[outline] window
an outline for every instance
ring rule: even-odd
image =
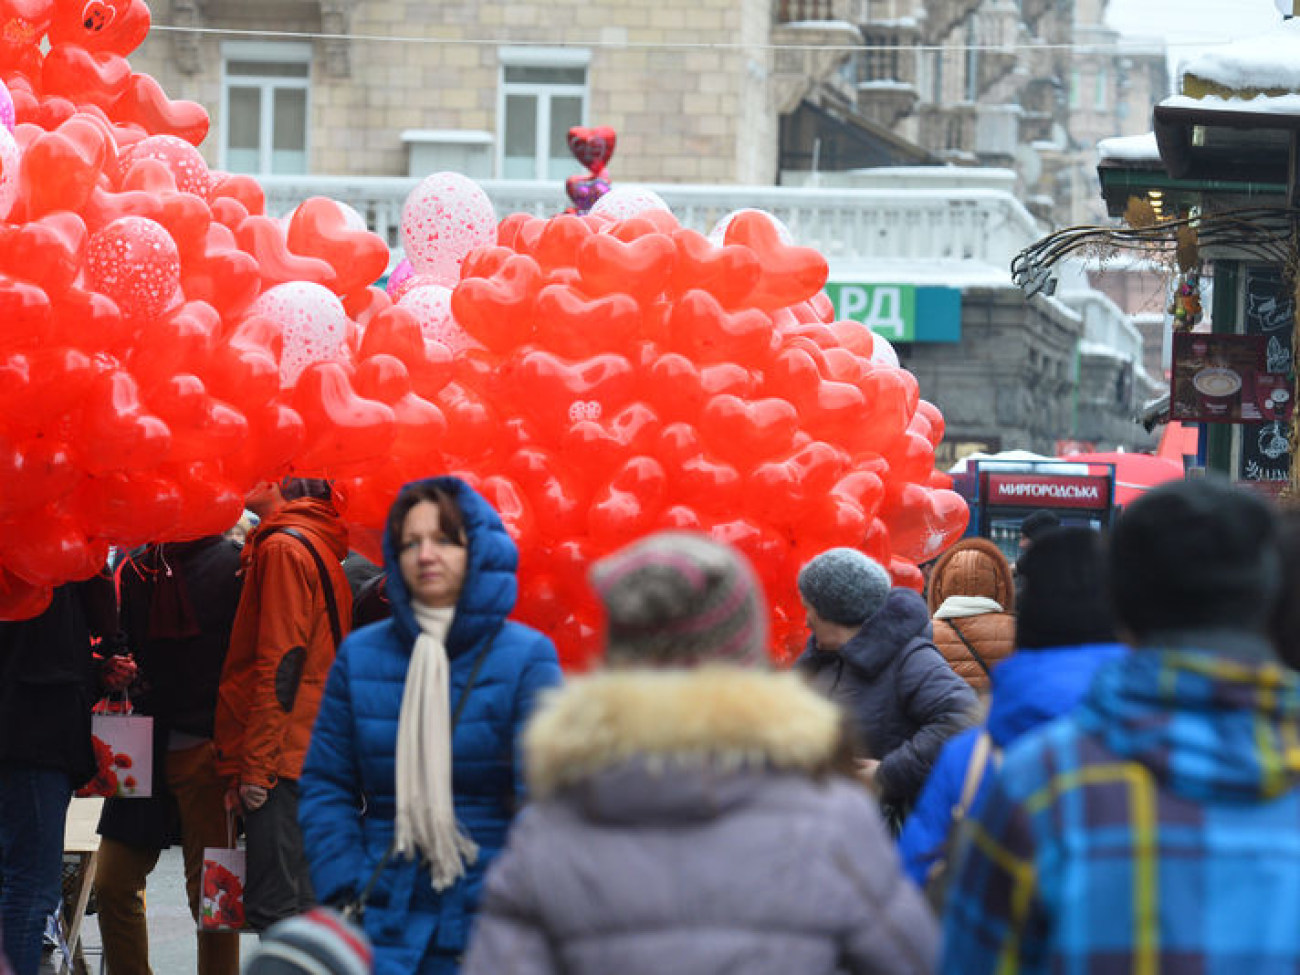
[[[1082,85],[1080,72],[1077,70],[1072,70],[1070,76],[1070,85],[1068,95],[1068,107],[1071,109],[1078,109],[1081,104],[1081,91]]]
[[[256,43],[230,42],[222,45],[223,70],[221,167],[231,172],[264,175],[276,174],[303,175],[308,170],[308,109],[311,62],[311,46],[291,43]]]
[[[1107,69],[1103,66],[1098,68],[1095,83],[1095,108],[1098,110],[1104,110],[1109,106],[1108,89],[1109,82]]]
[[[587,67],[590,53],[572,49],[508,48],[501,51],[502,73],[499,107],[499,173],[505,179],[538,180],[562,179],[579,168],[566,146],[569,127],[584,125],[587,109]]]

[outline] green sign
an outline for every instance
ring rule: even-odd
[[[892,343],[932,342],[955,343],[961,340],[961,291],[954,288],[903,285],[829,282],[825,289],[835,307],[837,319],[863,322]]]

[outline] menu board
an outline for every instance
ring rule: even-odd
[[[1289,401],[1294,388],[1292,374],[1292,339],[1294,324],[1294,298],[1279,269],[1271,267],[1248,268],[1245,278],[1244,332],[1262,342],[1265,369],[1276,389],[1284,390],[1284,399],[1289,407],[1295,405]],[[1288,482],[1290,462],[1289,408],[1259,417],[1264,422],[1246,423],[1241,430],[1241,452],[1239,480],[1278,490]]]
[[[1284,376],[1272,377],[1266,370],[1266,339],[1259,335],[1236,335],[1197,333],[1176,333],[1173,337],[1173,360],[1170,416],[1172,420],[1191,422],[1241,423],[1247,421],[1271,420],[1290,410],[1290,395]]]

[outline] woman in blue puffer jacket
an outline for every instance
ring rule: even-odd
[[[376,975],[456,973],[468,939],[486,868],[501,849],[524,788],[516,740],[540,690],[561,683],[561,674],[554,646],[544,635],[506,618],[516,604],[518,552],[494,509],[459,478],[441,477],[406,485],[391,510],[383,541],[392,618],[358,629],[343,642],[330,673],[301,779],[300,821],[316,894],[323,903],[343,903],[363,893],[374,878],[365,902],[364,928],[374,944]]]

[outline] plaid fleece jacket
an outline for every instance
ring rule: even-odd
[[[998,780],[971,827],[945,912],[942,972],[963,975],[998,973],[1221,975],[1300,974],[1300,678],[1274,665],[1252,667],[1202,653],[1142,650],[1102,669],[1079,710],[1020,740],[1008,751]]]

